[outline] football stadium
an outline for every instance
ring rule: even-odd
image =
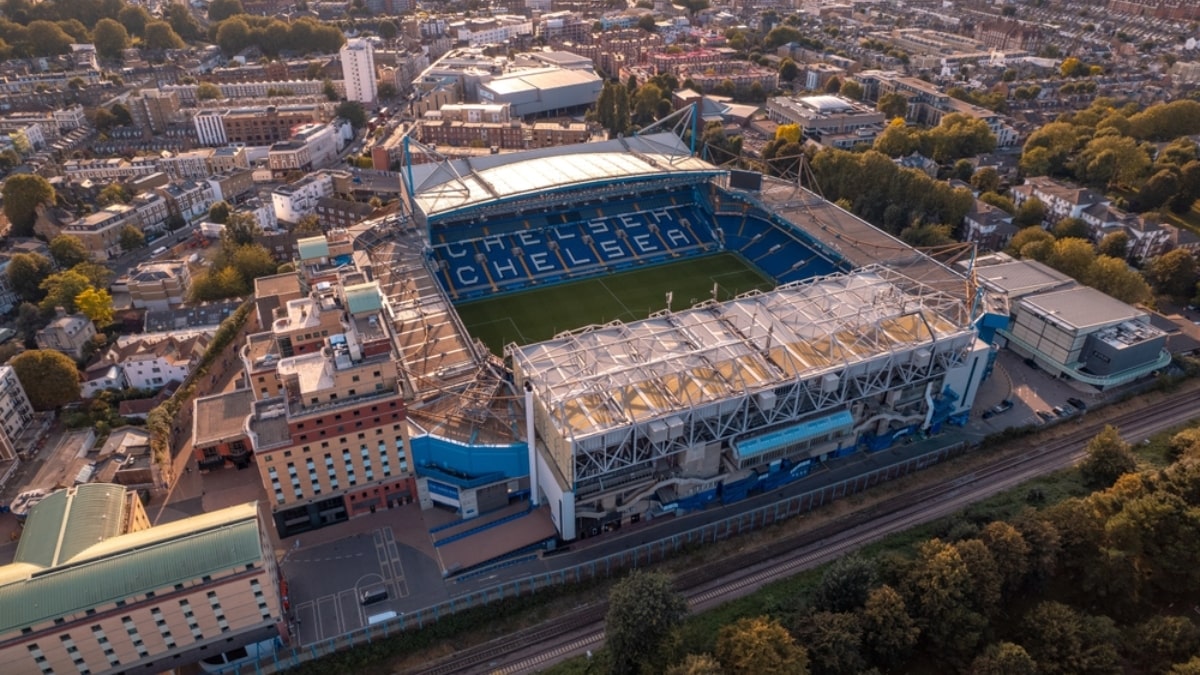
[[[411,446],[422,506],[446,505],[468,516],[528,498],[527,510],[547,513],[560,540],[589,536],[632,522],[734,501],[799,480],[832,458],[880,450],[964,421],[994,355],[976,334],[963,276],[795,184],[715,166],[697,157],[679,135],[665,131],[585,144],[450,160],[413,142],[401,178],[405,208],[363,237],[398,342],[402,385],[410,402]]]

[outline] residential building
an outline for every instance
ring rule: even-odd
[[[1046,211],[1046,222],[1053,223],[1068,217],[1082,218],[1085,210],[1097,204],[1108,204],[1107,199],[1101,194],[1089,188],[1083,188],[1071,185],[1046,176],[1034,176],[1026,179],[1025,184],[1014,186],[1011,190],[1014,203],[1018,207],[1030,199],[1035,197],[1044,204]]]
[[[344,229],[356,224],[370,217],[375,209],[367,203],[329,197],[323,197],[318,200],[315,212],[323,230]]]
[[[2,435],[11,441],[17,439],[25,429],[33,418],[33,410],[23,387],[14,370],[8,365],[0,365],[0,431]]]
[[[72,180],[78,181],[89,180],[106,183],[121,181],[130,178],[149,175],[158,172],[157,162],[154,158],[140,157],[132,161],[119,158],[101,159],[72,159],[63,163],[62,167],[64,176]]]
[[[341,142],[333,124],[311,124],[298,128],[289,140],[273,144],[268,151],[268,165],[273,175],[278,178],[292,172],[306,172],[331,166],[339,160],[338,153]]]
[[[166,173],[172,180],[179,180],[202,179],[210,175],[211,171],[210,160],[214,150],[205,148],[171,155],[165,152],[158,162],[159,170]]]
[[[909,101],[906,122],[931,126],[937,126],[945,115],[959,113],[985,122],[996,138],[997,148],[1015,145],[1019,137],[1005,116],[990,110],[954,98],[943,92],[937,85],[892,71],[868,70],[855,75],[854,79],[864,87],[864,101],[877,102],[881,96],[891,93],[899,94]]]
[[[976,198],[973,203],[972,207],[964,217],[964,240],[978,244],[983,250],[1000,250],[1006,247],[1009,241],[1019,228],[1012,224],[1012,216],[1003,210]]]
[[[168,671],[244,645],[286,637],[286,623],[274,553],[258,518],[257,505],[249,503],[152,527],[135,490],[111,483],[90,483],[51,493],[30,509],[12,564],[0,568],[0,590],[6,610],[0,619],[0,660],[11,673],[118,673],[144,675]]]
[[[207,146],[223,146],[231,143],[260,146],[286,140],[291,137],[293,128],[301,125],[326,121],[330,116],[329,111],[333,109],[324,104],[298,104],[290,105],[233,108],[224,110],[205,110],[197,112],[193,118],[199,144]]]
[[[49,349],[62,352],[77,360],[81,360],[84,355],[85,348],[96,334],[95,328],[91,320],[81,313],[67,315],[63,309],[59,308],[56,315],[45,328],[38,331],[35,335],[35,341],[39,349]]]
[[[168,207],[172,215],[178,215],[186,221],[191,222],[207,215],[209,208],[216,199],[216,195],[213,185],[206,181],[186,181],[188,182],[173,183],[155,191],[167,200]]]
[[[533,23],[529,18],[515,15],[494,15],[489,17],[470,18],[450,23],[449,28],[452,34],[456,34],[459,42],[464,42],[472,46],[477,46],[495,44],[501,44],[520,36],[533,36]]]
[[[182,304],[186,299],[190,285],[191,278],[187,263],[181,260],[144,261],[129,272],[127,284],[133,308],[167,309],[172,305]]]
[[[311,173],[300,180],[290,184],[281,186],[272,192],[272,202],[277,220],[295,224],[306,215],[315,212],[318,198],[348,193],[352,178],[351,173],[340,170],[324,170]]]
[[[231,169],[221,172],[215,172],[206,179],[212,188],[214,200],[223,200],[231,204],[239,203],[244,197],[253,193],[256,185],[253,176],[253,171],[248,168],[244,169]]]
[[[369,40],[354,38],[348,40],[339,53],[341,61],[347,100],[368,104],[374,103],[377,97],[376,73],[374,59],[374,48]]]
[[[120,254],[122,250],[120,243],[120,233],[128,224],[142,230],[139,210],[132,204],[112,204],[96,212],[77,219],[64,225],[61,229],[61,233],[70,234],[78,238],[97,261],[105,261]]]
[[[403,394],[380,287],[359,272],[341,272],[337,283],[317,283],[311,296],[287,302],[270,326],[279,350],[275,367],[284,394],[254,402],[246,425],[265,488],[272,501],[272,514],[280,536],[287,536],[413,500],[417,494],[412,477]]]
[[[102,360],[120,367],[130,387],[137,389],[159,389],[171,381],[184,382],[203,356],[211,340],[207,332],[195,332],[184,336],[147,334],[123,337],[106,352]]]
[[[5,252],[0,255],[0,312],[5,313],[10,312],[21,303],[21,298],[17,293],[11,282],[8,273],[8,266],[11,260],[11,253]]]
[[[168,127],[182,120],[181,109],[181,100],[178,92],[167,89],[149,89],[143,91],[139,97],[131,102],[131,107],[141,106],[144,111],[145,119],[150,129],[156,134],[164,132]]]
[[[587,142],[590,138],[591,134],[586,123],[561,121],[562,122],[535,122],[530,129],[529,148],[537,148],[564,145]]]
[[[124,372],[120,365],[109,362],[101,356],[96,362],[87,365],[83,370],[81,385],[81,398],[90,399],[105,391],[120,391],[128,388],[129,384]]]
[[[209,159],[210,167],[214,173],[222,173],[251,168],[248,160],[245,147],[241,146],[225,146],[214,149]]]

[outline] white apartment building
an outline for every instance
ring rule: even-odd
[[[193,119],[197,133],[199,144],[213,146],[226,145],[228,141],[222,116],[224,111],[215,110],[197,112]]]
[[[351,39],[340,49],[340,56],[342,64],[346,100],[364,103],[373,103],[377,99],[376,76],[372,43],[364,39]]]
[[[460,42],[465,42],[472,46],[502,43],[516,36],[533,34],[533,24],[529,18],[513,15],[498,15],[493,17],[468,19],[451,23],[450,28],[456,35]]]
[[[88,125],[87,117],[82,106],[78,104],[70,108],[54,110],[52,113],[53,119],[57,122],[57,126],[61,129],[71,130],[84,127]]]
[[[274,175],[280,175],[292,171],[310,171],[329,167],[337,162],[339,149],[343,143],[333,124],[311,124],[297,129],[292,139],[272,145],[268,153],[268,165]]]
[[[33,411],[31,405],[22,385],[11,367],[7,365],[0,365],[0,429],[9,440],[16,439],[26,427],[33,417]]]
[[[314,212],[319,198],[333,195],[333,178],[328,172],[316,172],[308,175],[299,181],[275,189],[272,194],[272,202],[277,220],[293,223],[297,223],[303,217]]]

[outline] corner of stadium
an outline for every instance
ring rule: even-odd
[[[421,507],[447,506],[464,518],[503,512],[507,522],[537,513],[547,523],[509,541],[509,550],[530,550],[551,537],[563,542],[596,535],[627,523],[734,502],[800,480],[833,458],[880,451],[964,422],[995,355],[973,326],[963,275],[872,226],[796,183],[721,168],[697,157],[681,135],[663,125],[641,134],[602,142],[450,160],[412,141],[401,174],[403,212],[378,223],[363,237],[394,328],[412,429],[411,448]],[[553,318],[557,307],[538,303],[537,290],[563,287],[570,304],[589,302],[568,284],[719,255],[733,255],[771,281],[769,286],[735,295],[670,299],[636,317],[567,326],[537,340],[510,340],[499,354],[471,333],[458,307],[492,298],[530,299],[521,316]]]

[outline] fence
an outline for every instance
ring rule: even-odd
[[[535,593],[550,587],[608,577],[620,571],[663,561],[690,547],[720,541],[807,513],[833,501],[860,493],[868,488],[931,466],[963,452],[967,444],[959,443],[905,459],[851,478],[785,498],[763,506],[595,560],[564,569],[511,581],[413,612],[400,615],[388,621],[354,630],[338,637],[306,645],[283,649],[255,664],[247,665],[236,671],[239,675],[267,675],[285,671],[291,667],[412,629],[419,629],[456,613],[502,600]]]

